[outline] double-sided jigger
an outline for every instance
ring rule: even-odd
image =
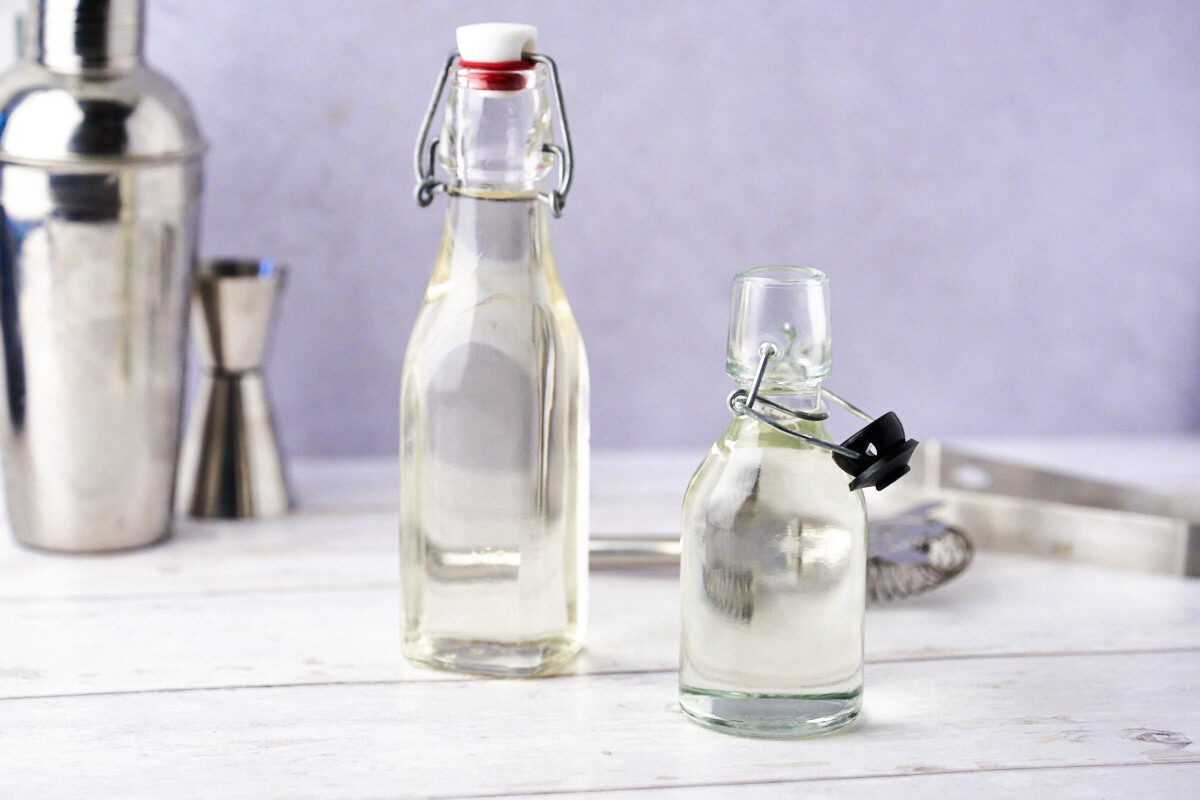
[[[176,508],[193,517],[231,519],[269,517],[285,513],[290,503],[285,471],[261,368],[277,302],[284,283],[285,270],[270,261],[223,259],[204,263],[196,282],[193,298],[192,330],[203,364],[201,383],[191,414],[182,450]]]

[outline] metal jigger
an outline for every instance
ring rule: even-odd
[[[192,330],[204,365],[201,383],[183,443],[176,507],[192,517],[229,519],[270,517],[285,513],[290,504],[287,482],[261,369],[277,299],[284,284],[285,270],[268,261],[222,259],[206,263],[198,274],[193,299]]]

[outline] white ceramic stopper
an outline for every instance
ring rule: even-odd
[[[524,53],[531,53],[536,51],[537,29],[532,25],[513,23],[479,23],[457,27],[457,44],[461,60],[467,62],[484,63],[488,64],[522,61]]]

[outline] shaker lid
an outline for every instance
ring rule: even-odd
[[[186,97],[169,79],[146,66],[141,56],[144,0],[44,0],[33,5],[21,61],[0,76],[0,162],[44,166],[64,165],[86,169],[197,158],[206,147]]]
[[[206,147],[186,97],[170,80],[146,67],[114,78],[91,79],[73,75],[60,75],[27,61],[0,76],[0,163],[15,163],[38,166],[69,165],[87,169],[198,158]]]
[[[478,23],[458,27],[456,32],[457,44],[461,61],[470,64],[510,64],[523,61],[523,54],[536,51],[537,29],[533,25],[514,23]]]

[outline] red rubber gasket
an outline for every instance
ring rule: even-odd
[[[523,73],[537,67],[533,61],[487,62],[459,61],[459,67],[467,71],[467,86],[472,89],[494,91],[517,91],[525,88],[528,79]]]

